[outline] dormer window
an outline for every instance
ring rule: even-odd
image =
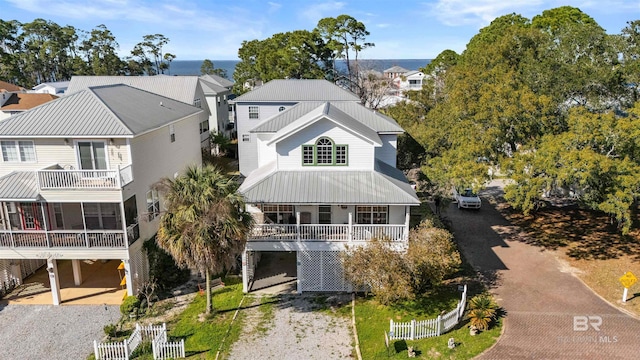
[[[316,141],[316,143],[312,145],[307,144],[302,146],[302,165],[320,165],[324,166],[329,165],[347,165],[348,161],[348,145],[336,145],[330,138],[322,137]]]

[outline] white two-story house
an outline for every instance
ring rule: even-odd
[[[203,110],[186,103],[121,84],[85,88],[0,122],[0,144],[2,155],[0,162],[0,281],[21,280],[25,268],[47,263],[54,305],[60,304],[60,280],[56,262],[62,260],[72,260],[74,284],[79,285],[84,281],[79,262],[85,259],[114,259],[123,261],[127,294],[135,294],[139,285],[147,279],[148,269],[147,260],[142,250],[143,241],[151,238],[157,231],[161,206],[159,196],[151,186],[163,177],[174,177],[189,164],[201,165],[201,152],[199,144],[199,124],[208,117]]]
[[[362,106],[357,96],[325,80],[274,80],[235,99],[239,146],[240,171],[245,178],[239,190],[245,198],[258,223],[248,241],[243,257],[244,290],[249,291],[256,273],[256,264],[261,252],[292,252],[298,291],[345,291],[351,288],[344,278],[339,254],[348,247],[365,244],[373,237],[387,237],[402,249],[408,241],[410,206],[420,205],[418,198],[402,172],[396,169],[397,136],[404,131],[393,119]]]
[[[208,105],[203,87],[198,76],[179,76],[157,75],[155,76],[73,76],[65,94],[71,94],[88,87],[120,84],[124,84],[139,89],[189,104],[202,109],[206,112],[207,116],[199,125],[200,139],[201,148],[210,148],[209,137],[210,129],[216,129],[218,121],[217,115],[212,115],[212,112]]]
[[[232,88],[234,83],[227,79],[215,74],[207,74],[199,77],[201,86],[203,90],[210,114],[209,129],[210,133],[219,133],[224,134],[227,138],[231,138],[234,128],[232,120],[229,102],[233,97]]]

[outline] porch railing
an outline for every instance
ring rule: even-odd
[[[249,238],[249,241],[328,241],[342,242],[363,241],[371,240],[374,236],[380,238],[384,237],[394,241],[404,241],[406,228],[404,224],[381,224],[372,225],[354,224],[350,225],[346,224],[302,224],[298,225],[294,224],[260,224],[255,226]]]
[[[133,181],[131,166],[127,166],[119,170],[36,170],[38,184],[39,188],[45,190],[74,189],[119,189],[123,186]]]
[[[34,248],[126,248],[124,233],[122,230],[82,230],[24,231],[11,231],[2,230],[0,233],[0,248],[17,248],[21,247]]]

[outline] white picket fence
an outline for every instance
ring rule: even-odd
[[[146,326],[142,326],[136,323],[135,328],[129,338],[117,343],[99,343],[94,340],[94,352],[96,360],[129,360],[131,355],[143,340],[151,339],[154,359],[158,360],[184,358],[185,354],[184,339],[179,342],[167,342],[166,329],[166,323],[159,326],[150,325]]]
[[[390,319],[390,329],[388,335],[390,340],[413,340],[430,337],[438,336],[448,331],[458,324],[464,314],[466,304],[467,290],[467,286],[464,285],[462,296],[455,309],[444,315],[440,315],[435,319],[424,320],[418,321],[414,319],[409,322],[403,322],[397,323]]]

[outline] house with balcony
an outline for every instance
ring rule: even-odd
[[[200,81],[208,107],[211,113],[209,124],[209,131],[213,133],[222,133],[228,138],[233,138],[234,124],[229,102],[234,96],[232,92],[233,82],[223,77],[213,74],[200,75]]]
[[[157,232],[160,212],[160,199],[151,186],[163,177],[174,177],[189,164],[201,164],[201,152],[199,144],[199,124],[208,117],[203,110],[183,102],[125,85],[113,85],[88,87],[6,119],[0,122],[0,274],[0,280],[18,282],[33,268],[47,264],[54,305],[60,304],[60,278],[57,268],[59,260],[71,260],[75,286],[83,282],[80,264],[82,260],[121,260],[124,268],[124,284],[128,294],[136,294],[138,286],[147,279],[148,265],[141,244]]]
[[[396,168],[397,136],[404,131],[393,119],[361,105],[358,96],[325,80],[274,80],[235,99],[240,171],[245,178],[238,191],[245,196],[249,212],[253,213],[257,224],[249,237],[243,256],[243,289],[249,292],[260,275],[260,258],[266,255],[287,253],[291,256],[276,256],[283,267],[291,270],[298,291],[350,291],[350,285],[344,278],[339,254],[349,247],[364,245],[374,237],[387,237],[399,248],[405,248],[408,240],[410,207],[419,205],[419,200],[403,173]]]
[[[123,84],[188,104],[203,109],[207,116],[199,125],[200,143],[202,148],[209,148],[210,144],[209,139],[210,129],[217,129],[218,117],[214,115],[209,107],[203,87],[198,76],[179,76],[158,75],[154,76],[73,76],[65,93],[66,94],[71,94],[88,87]]]

